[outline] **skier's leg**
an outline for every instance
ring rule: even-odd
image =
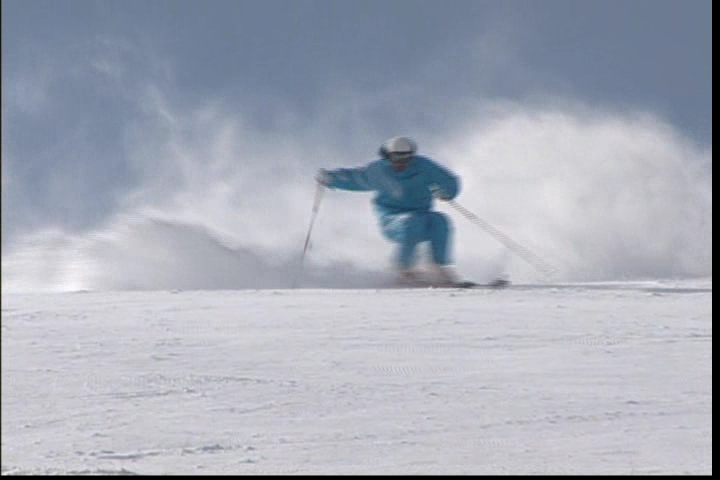
[[[402,228],[401,240],[399,244],[397,255],[397,263],[400,269],[405,270],[412,269],[416,262],[416,252],[418,244],[423,240],[423,216],[419,214],[410,214],[403,223]]]
[[[441,265],[447,265],[451,263],[451,230],[450,223],[446,215],[440,212],[433,211],[428,213],[427,228],[428,226],[428,234],[427,238],[431,244],[431,257],[434,264]]]
[[[452,231],[449,219],[446,215],[440,212],[429,212],[428,217],[429,238],[431,246],[431,253],[436,280],[440,285],[447,284],[451,285],[458,283],[460,279],[452,265],[451,250]]]
[[[411,214],[404,214],[390,215],[383,218],[381,224],[382,231],[386,238],[398,244],[395,263],[399,270],[410,270],[413,266],[416,260],[415,255],[417,244],[423,239],[423,216],[418,214]]]

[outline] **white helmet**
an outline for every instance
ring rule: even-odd
[[[400,162],[400,163],[409,161],[412,156],[414,156],[417,150],[417,145],[412,139],[405,137],[394,137],[384,142],[379,150],[379,155],[393,163]]]

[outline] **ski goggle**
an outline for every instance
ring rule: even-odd
[[[409,163],[410,159],[412,158],[413,154],[412,152],[394,152],[392,153],[387,153],[386,157],[392,164],[397,165],[403,165]]]

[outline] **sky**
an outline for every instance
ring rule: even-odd
[[[497,290],[409,289],[291,289],[227,291],[133,291],[2,295],[2,473],[24,475],[156,474],[161,475],[330,474],[446,475],[451,474],[522,475],[712,475],[712,282],[686,281],[610,282],[549,287],[534,285]]]
[[[400,134],[413,136],[423,152],[458,172],[464,185],[457,202],[556,268],[559,280],[706,277],[712,273],[712,14],[711,1],[395,1],[89,1],[7,0],[2,2],[2,242],[3,288],[23,291],[93,289],[228,288],[287,286],[296,273],[311,216],[316,169],[367,164],[385,139]],[[350,285],[387,268],[392,251],[376,230],[369,195],[334,191],[324,194],[313,233],[312,249],[300,272],[321,285]],[[456,262],[464,275],[480,279],[500,272],[519,280],[537,279],[539,273],[448,205],[438,206],[454,218]]]

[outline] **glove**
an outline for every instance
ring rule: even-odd
[[[450,200],[449,196],[448,196],[441,190],[439,186],[435,185],[431,185],[430,188],[431,193],[434,198],[445,201]]]
[[[324,186],[328,186],[329,185],[331,181],[331,177],[329,173],[328,173],[326,169],[319,169],[315,177],[315,180],[320,184]]]

